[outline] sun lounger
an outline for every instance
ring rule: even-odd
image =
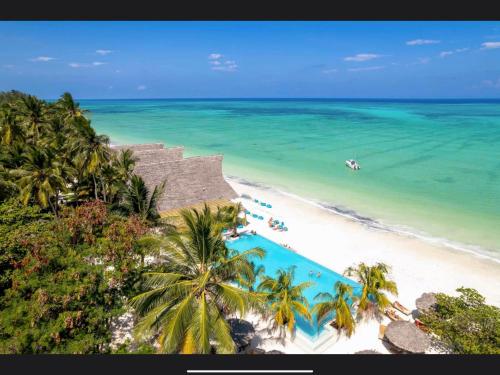
[[[429,328],[421,321],[419,319],[415,319],[415,325],[421,330],[427,333],[428,331],[429,333]]]
[[[411,313],[411,311],[405,307],[400,303],[397,301],[395,301],[392,305],[394,308],[406,315],[410,315]]]
[[[386,309],[385,314],[390,319],[393,321],[404,320],[399,316],[397,315],[395,311],[390,309]]]
[[[382,323],[379,327],[379,332],[378,337],[380,340],[384,340],[385,332],[385,331],[387,327],[386,325],[382,325]]]

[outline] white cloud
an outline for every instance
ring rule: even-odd
[[[322,73],[327,74],[332,74],[338,72],[338,69],[333,68],[331,69],[326,69],[322,71]]]
[[[113,52],[112,50],[103,49],[99,49],[95,51],[97,54],[102,55],[107,55]]]
[[[482,82],[482,86],[487,87],[498,89],[500,89],[500,78],[498,78],[496,82],[493,80],[483,80]]]
[[[97,62],[87,63],[81,63],[73,62],[68,64],[70,67],[75,68],[86,68],[100,66],[108,63],[103,62],[95,61]]]
[[[365,53],[363,54],[357,54],[354,56],[345,57],[344,60],[347,61],[354,61],[359,62],[368,61],[377,58],[381,57],[381,55],[375,54]]]
[[[138,87],[137,85],[137,90],[142,91],[146,90],[147,88],[147,86],[143,85],[139,85]]]
[[[3,65],[3,68],[10,69],[16,68],[15,67],[15,65],[11,64],[7,64]]]
[[[213,65],[212,70],[222,71],[233,72],[237,70],[238,65],[236,64],[229,64],[227,65],[214,66]]]
[[[406,44],[411,46],[418,45],[423,45],[436,44],[440,43],[440,40],[422,39],[416,39],[414,40],[406,41]]]
[[[384,68],[384,66],[373,66],[369,67],[357,68],[351,68],[347,70],[351,72],[368,71],[379,70]]]
[[[500,42],[485,42],[481,44],[483,50],[484,49],[493,49],[500,48]]]
[[[226,60],[222,59],[223,55],[218,53],[213,53],[208,56],[209,61],[208,61],[211,66],[211,69],[216,71],[220,71],[233,72],[237,70],[238,66],[235,60]]]
[[[439,56],[443,58],[444,57],[451,55],[455,52],[452,51],[442,51]]]
[[[461,48],[457,49],[449,51],[443,51],[438,55],[442,58],[458,53],[464,52],[469,50],[469,48]]]
[[[431,59],[427,57],[423,57],[425,58],[421,58],[417,59],[420,61],[417,61],[421,64],[425,64],[429,63]]]
[[[38,56],[38,57],[31,59],[31,61],[38,62],[47,62],[55,59],[56,58],[45,56]]]

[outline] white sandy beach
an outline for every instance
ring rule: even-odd
[[[239,195],[245,194],[272,204],[272,209],[265,209],[246,198],[238,198],[251,212],[261,212],[265,220],[251,220],[251,225],[246,228],[254,229],[261,235],[281,244],[287,244],[300,254],[341,274],[346,267],[362,262],[370,264],[377,262],[384,262],[392,267],[392,278],[397,283],[399,294],[396,299],[411,310],[415,309],[415,300],[424,292],[442,292],[455,295],[455,290],[461,286],[475,288],[486,298],[489,303],[500,307],[500,264],[471,254],[429,244],[418,239],[370,228],[295,197],[270,189],[247,185],[232,179],[227,180]],[[359,350],[374,349],[383,352],[388,352],[377,337],[379,322],[372,322],[358,326],[356,333],[351,339],[340,338],[338,342],[328,346],[323,353],[352,353]],[[303,349],[289,343],[285,347],[270,341],[265,341],[259,347],[282,350],[288,353],[304,353]],[[288,232],[273,231],[267,224],[269,216],[285,221]]]

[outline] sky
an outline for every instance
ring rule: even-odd
[[[384,21],[290,22],[286,21],[224,22],[171,21],[159,22],[90,21],[70,22],[0,22],[0,91],[15,89],[49,99],[56,98],[68,90],[78,99],[119,98],[457,98],[500,98],[500,22],[406,22]]]

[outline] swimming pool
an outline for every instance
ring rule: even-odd
[[[226,242],[227,247],[239,251],[244,251],[255,247],[259,247],[265,250],[266,254],[262,260],[256,258],[252,260],[258,265],[263,265],[265,268],[265,274],[269,276],[275,277],[278,269],[283,268],[285,269],[291,266],[296,266],[294,283],[296,284],[307,281],[311,281],[315,283],[304,291],[304,295],[308,301],[311,307],[315,304],[314,297],[321,292],[325,292],[334,293],[333,287],[336,282],[341,281],[354,287],[354,295],[361,295],[361,286],[357,283],[335,272],[280,245],[259,235],[242,235],[238,239]],[[297,315],[297,328],[313,340],[323,331],[323,326],[318,327],[314,315],[312,324]],[[310,271],[314,272],[310,276]],[[321,275],[317,276],[319,271]]]

